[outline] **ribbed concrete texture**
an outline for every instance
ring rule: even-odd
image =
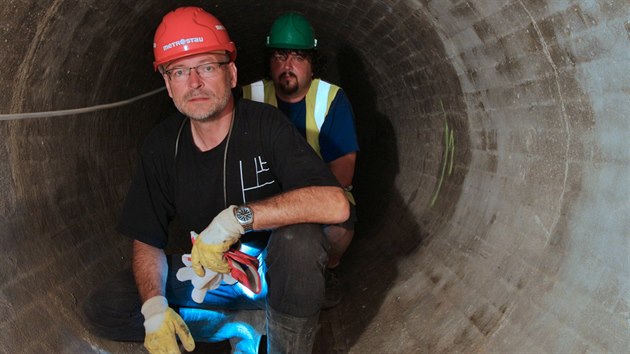
[[[626,0],[448,0],[249,1],[185,1],[203,6],[224,21],[238,45],[239,82],[246,83],[261,76],[263,38],[274,17],[286,10],[300,10],[312,20],[327,63],[324,78],[342,85],[354,103],[361,150],[355,183],[360,219],[355,240],[340,269],[347,293],[342,306],[322,314],[317,350],[321,352],[384,353],[518,352],[623,353],[630,351],[630,3]],[[0,294],[0,353],[142,353],[142,345],[111,343],[88,335],[80,320],[79,306],[89,289],[129,262],[129,241],[113,231],[143,137],[173,106],[164,92],[117,108],[87,113],[0,121]],[[4,0],[0,9],[0,113],[42,112],[85,107],[121,101],[160,88],[162,79],[152,71],[152,35],[163,14],[182,2],[141,0],[83,1]]]

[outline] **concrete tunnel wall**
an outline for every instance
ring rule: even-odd
[[[322,352],[388,353],[491,352],[625,352],[629,351],[630,160],[630,4],[624,0],[596,1],[551,1],[531,0],[479,1],[359,0],[343,1],[68,1],[5,0],[0,9],[1,76],[0,109],[1,114],[61,110],[120,101],[159,88],[163,82],[151,69],[152,34],[164,13],[180,4],[199,4],[222,19],[238,46],[239,81],[243,84],[260,77],[262,41],[273,18],[286,9],[299,10],[311,18],[328,64],[324,77],[343,86],[354,104],[361,148],[355,183],[360,219],[355,240],[340,269],[348,291],[343,304],[322,314],[322,326],[316,347]],[[143,136],[172,106],[165,92],[122,107],[85,114],[29,119],[0,118],[0,229],[0,353],[142,352],[141,344],[113,343],[90,336],[79,321],[81,299],[101,280],[129,264],[129,241],[113,231]]]

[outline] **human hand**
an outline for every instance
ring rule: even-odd
[[[230,246],[239,240],[244,231],[243,227],[239,224],[234,214],[234,210],[237,206],[232,205],[217,215],[206,229],[202,231],[199,235],[191,231],[191,238],[199,238],[194,244],[191,252],[192,268],[198,276],[203,277],[205,273],[204,268],[219,273],[229,273],[230,269],[226,259],[222,255],[229,250]]]
[[[141,311],[145,319],[144,325],[145,329],[145,336],[144,347],[152,354],[179,354],[180,352],[177,341],[178,336],[187,352],[189,352],[195,349],[195,343],[186,324],[178,314],[169,307],[166,298],[162,296],[154,296],[145,302],[142,306]]]

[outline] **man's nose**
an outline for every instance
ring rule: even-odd
[[[195,68],[191,68],[188,78],[188,83],[189,87],[196,88],[200,87],[204,84],[202,79]]]
[[[288,56],[286,60],[284,62],[284,67],[287,68],[292,68],[293,66],[294,58],[292,56]]]

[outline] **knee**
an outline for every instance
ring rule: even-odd
[[[81,318],[84,325],[89,332],[96,336],[107,339],[116,341],[120,340],[119,334],[115,327],[115,323],[111,323],[110,314],[110,308],[107,303],[106,299],[93,292],[83,303],[81,307]]]
[[[328,245],[321,225],[313,224],[301,224],[282,228],[274,231],[269,242],[266,259],[267,267],[266,277],[268,285],[268,293],[267,300],[269,305],[276,310],[289,315],[305,317],[318,312],[324,299],[324,271],[327,261],[327,251]]]
[[[292,264],[298,266],[309,264],[325,264],[329,245],[324,233],[322,226],[318,224],[299,224],[283,227],[278,229],[273,232],[268,245],[267,256],[267,263],[283,263],[286,265]]]
[[[133,276],[122,272],[111,280],[94,289],[83,302],[81,306],[81,318],[87,330],[96,336],[116,341],[142,341],[144,337],[143,315],[139,312],[141,304],[133,280]]]

